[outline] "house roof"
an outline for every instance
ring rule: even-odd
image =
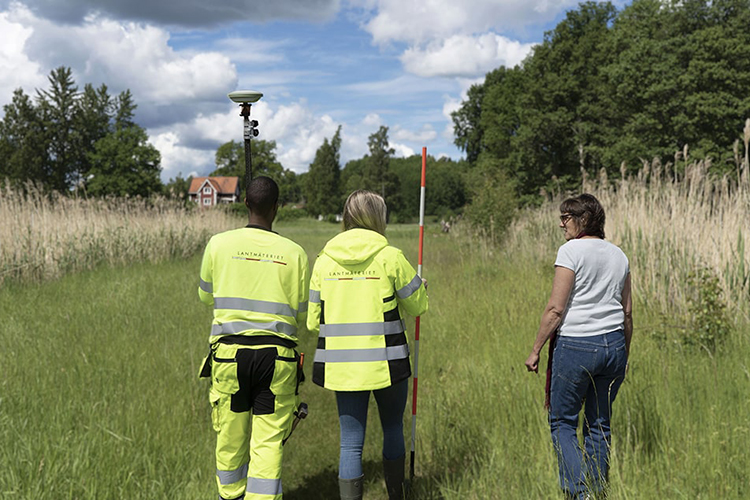
[[[217,176],[213,177],[194,177],[191,182],[189,193],[195,194],[199,192],[203,185],[207,182],[220,194],[233,194],[237,191],[239,184],[239,177],[233,176],[229,177],[221,176]]]

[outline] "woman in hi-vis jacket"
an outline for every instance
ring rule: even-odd
[[[363,475],[361,462],[370,392],[375,395],[383,431],[383,460],[386,485],[390,500],[403,498],[405,446],[403,432],[403,417],[411,372],[403,312],[416,317],[427,311],[428,301],[425,284],[408,262],[401,251],[389,245],[385,236],[386,218],[386,204],[381,196],[367,191],[355,191],[347,199],[344,209],[344,231],[330,240],[318,256],[312,273],[307,326],[310,331],[319,334],[313,369],[313,382],[336,392],[341,436],[339,483],[341,499],[354,500],[362,498]]]

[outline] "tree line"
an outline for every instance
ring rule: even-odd
[[[675,175],[690,160],[711,158],[711,172],[722,175],[742,165],[740,134],[750,110],[750,4],[747,0],[635,0],[619,12],[610,2],[584,2],[567,14],[522,63],[512,68],[500,67],[488,73],[482,83],[471,86],[459,109],[452,115],[456,145],[465,153],[465,160],[428,157],[427,213],[447,217],[459,212],[490,233],[501,231],[519,206],[538,203],[545,193],[578,189],[583,173],[603,171],[613,176],[638,170],[644,162],[658,157]],[[0,124],[0,177],[14,181],[34,180],[63,193],[82,186],[89,194],[142,195],[160,191],[158,151],[149,144],[145,131],[132,121],[135,104],[128,90],[112,98],[104,85],[96,89],[87,84],[79,93],[68,68],[58,68],[49,75],[50,89],[37,92],[34,99],[17,89]],[[368,153],[341,166],[341,127],[320,145],[307,173],[297,174],[281,165],[276,156],[274,141],[252,140],[254,175],[268,175],[280,183],[282,204],[302,205],[313,216],[340,213],[346,196],[355,189],[370,189],[385,196],[393,220],[415,219],[419,205],[420,157],[396,158],[388,140],[388,127],[381,127],[368,137]],[[217,148],[212,175],[238,176],[244,182],[244,147],[240,141],[230,141]],[[166,190],[186,197],[190,180],[178,176],[167,184]]]
[[[60,67],[49,73],[49,89],[37,91],[33,99],[20,88],[14,92],[11,102],[4,106],[4,115],[0,125],[0,180],[22,185],[30,180],[47,189],[65,193],[81,189],[94,196],[113,195],[117,196],[136,195],[146,196],[161,190],[160,171],[160,154],[149,142],[145,130],[134,122],[135,103],[129,89],[111,97],[105,84],[97,88],[88,83],[79,92],[70,68]]]
[[[355,189],[368,189],[383,195],[387,202],[391,222],[415,220],[419,215],[421,164],[421,156],[415,155],[405,158],[393,158],[394,150],[389,146],[388,127],[382,126],[368,138],[368,154],[358,159],[351,160],[342,166],[340,156],[341,140],[341,126],[332,137],[324,139],[307,171],[299,175],[283,167],[276,157],[276,142],[259,139],[251,140],[253,176],[263,175],[271,177],[280,185],[280,205],[295,205],[303,207],[308,215],[329,217],[341,213],[346,197]],[[426,213],[448,218],[459,213],[467,201],[466,174],[467,162],[429,156],[427,160],[429,173],[430,195],[426,202]],[[243,142],[229,141],[219,147],[215,155],[215,168],[209,176],[239,176],[240,190],[244,191],[245,158]],[[191,179],[180,176],[167,183],[166,190],[186,199]]]
[[[518,196],[520,204],[537,202],[540,192],[578,188],[582,173],[603,170],[618,177],[622,167],[631,172],[657,156],[677,170],[686,162],[679,160],[711,158],[713,173],[722,174],[739,167],[739,143],[745,121],[750,115],[750,3],[746,0],[635,0],[619,12],[610,2],[586,2],[568,13],[520,65],[512,68],[500,67],[488,73],[483,83],[472,86],[460,109],[453,114],[455,144],[465,151],[468,163],[486,178],[513,185],[509,193]],[[481,189],[476,195],[490,196]]]

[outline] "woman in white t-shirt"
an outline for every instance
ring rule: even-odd
[[[608,472],[608,454],[611,440],[610,425],[612,404],[625,375],[632,333],[632,311],[630,276],[628,259],[618,247],[604,239],[605,213],[598,200],[590,194],[582,194],[561,203],[560,225],[567,241],[558,250],[551,296],[542,316],[539,330],[532,351],[525,363],[529,371],[538,372],[540,352],[545,343],[550,339],[550,363],[548,367],[547,401],[552,438],[558,459],[560,486],[569,499],[586,499],[590,493],[598,494],[606,487]],[[579,413],[585,402],[585,419],[583,427],[584,449],[580,446],[576,433]]]

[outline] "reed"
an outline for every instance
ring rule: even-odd
[[[708,174],[710,161],[689,162],[680,173],[671,163],[664,165],[657,159],[644,163],[636,175],[627,175],[623,167],[621,179],[611,181],[603,170],[596,179],[584,175],[581,190],[596,195],[607,213],[606,238],[623,248],[630,260],[634,291],[644,305],[668,314],[685,315],[694,292],[689,285],[690,276],[700,269],[707,269],[719,279],[729,311],[747,319],[750,311],[750,256],[747,252],[750,214],[750,185],[746,168],[737,176],[714,177]],[[548,199],[543,208],[522,212],[509,230],[502,250],[506,255],[529,254],[548,260],[562,243],[562,238],[551,229],[557,226],[558,207],[562,196]]]
[[[40,281],[58,278],[64,274],[92,268],[99,265],[121,265],[141,261],[154,262],[177,257],[187,257],[201,250],[210,235],[237,224],[236,219],[221,210],[189,210],[180,202],[163,197],[143,198],[87,198],[63,196],[57,193],[44,193],[31,184],[24,191],[7,186],[0,191],[0,283],[7,281]]]

